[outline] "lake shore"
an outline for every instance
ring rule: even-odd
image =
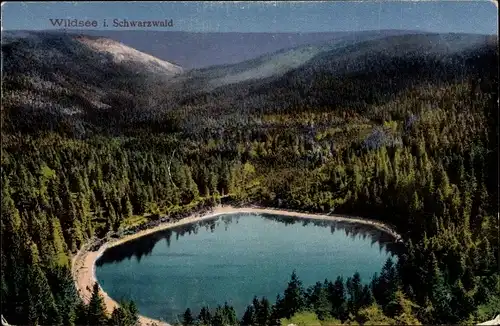
[[[125,236],[123,238],[110,241],[101,246],[98,251],[91,251],[86,246],[82,247],[72,259],[72,273],[78,293],[85,303],[89,302],[91,297],[93,284],[97,281],[95,274],[95,263],[104,252],[107,249],[144,236],[163,230],[216,217],[220,215],[243,213],[272,214],[297,217],[307,219],[320,220],[339,221],[365,225],[369,225],[390,235],[395,239],[400,239],[400,235],[391,227],[381,222],[364,218],[333,214],[317,214],[287,210],[283,209],[265,208],[254,206],[245,207],[219,206],[213,209],[212,212],[202,216],[195,214],[175,222],[167,222],[152,228],[140,231],[136,233]],[[140,315],[138,324],[146,326],[156,325],[161,326],[170,326],[170,324]],[[119,304],[100,288],[100,292],[104,300],[107,310],[110,314]]]

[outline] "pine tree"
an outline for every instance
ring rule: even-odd
[[[335,318],[342,320],[345,320],[346,316],[346,295],[343,278],[339,276],[334,283],[329,282],[327,287],[328,293],[328,297],[332,307],[331,315]]]
[[[317,283],[313,286],[308,288],[305,294],[306,303],[307,305],[310,309],[314,309],[319,299],[320,294],[323,286],[321,282],[315,282]]]
[[[372,305],[375,301],[375,300],[372,293],[370,288],[368,285],[364,285],[362,290],[360,302],[360,307],[366,307]]]
[[[6,235],[7,237],[12,235],[14,233],[19,232],[21,225],[21,220],[19,212],[15,205],[14,201],[11,197],[10,192],[10,188],[8,179],[2,176],[2,199],[1,212],[2,220],[1,218],[2,226],[2,233]]]
[[[194,319],[191,312],[190,308],[187,308],[183,315],[183,320],[182,324],[185,326],[195,325],[194,324]]]
[[[80,300],[76,290],[71,272],[68,267],[57,267],[49,272],[47,275],[48,280],[54,294],[54,298],[61,316],[63,325],[74,325],[76,321],[76,308]]]
[[[125,217],[129,217],[133,215],[133,207],[130,200],[128,195],[126,195],[122,200],[122,207],[124,207],[124,213]]]
[[[118,307],[114,309],[110,318],[108,321],[108,325],[111,326],[131,326],[127,321],[127,316],[125,312],[121,307]]]
[[[128,302],[124,301],[121,301],[118,307],[114,309],[110,319],[108,321],[108,325],[113,326],[117,325],[124,326],[136,326],[138,322],[138,312],[134,302],[132,301]]]
[[[2,301],[2,311],[5,317],[13,324],[27,324],[28,311],[26,305],[29,301],[28,290],[28,265],[22,260],[25,242],[24,233],[13,233],[10,241],[1,247],[2,253],[5,253],[5,259],[1,263],[6,265],[2,272],[4,279],[9,281],[7,285],[7,291],[9,300]],[[2,241],[6,240],[8,236],[2,236]]]
[[[208,308],[206,307],[202,307],[197,319],[201,324],[202,325],[210,325],[211,323],[212,317]]]
[[[87,321],[89,325],[103,325],[107,324],[108,319],[105,306],[104,301],[102,297],[99,292],[99,286],[97,282],[94,284],[91,298],[87,308]]]
[[[227,323],[226,319],[224,315],[223,308],[220,306],[218,306],[215,310],[213,317],[211,319],[211,325],[214,326],[225,326]]]
[[[42,324],[61,324],[62,319],[55,301],[48,283],[44,274],[39,267],[35,265],[29,270],[29,279],[31,299],[30,304],[34,306],[38,321]]]
[[[226,301],[223,308],[224,321],[225,320],[227,324],[234,326],[234,325],[238,325],[238,322],[235,310],[234,309],[231,305],[230,307]]]
[[[285,318],[289,318],[297,312],[301,311],[305,307],[304,290],[302,286],[302,282],[299,280],[295,271],[293,271],[292,275],[287,288],[284,293],[283,302],[283,315]]]
[[[271,313],[269,320],[269,326],[281,326],[280,319],[284,317],[284,315],[283,300],[279,294],[278,293],[275,304],[272,306]]]
[[[261,304],[258,298],[256,297],[258,296],[254,296],[253,300],[252,301],[252,305],[254,309],[255,314],[256,316],[260,313],[261,305]]]
[[[268,322],[271,312],[271,307],[269,302],[267,298],[263,297],[260,302],[260,306],[256,317],[257,325],[262,326],[266,326]]]
[[[451,290],[454,300],[452,300],[450,304],[452,310],[459,320],[463,320],[467,318],[474,310],[474,302],[473,298],[472,293],[466,291],[461,281],[459,280],[452,285]]]
[[[256,322],[255,310],[253,305],[252,305],[247,306],[247,307],[240,323],[241,326],[251,326],[256,325],[257,321]]]
[[[387,303],[392,300],[398,286],[398,281],[396,269],[392,260],[388,258],[382,269],[380,277],[376,277],[372,280],[371,287],[374,297],[378,304],[382,307],[386,307]]]
[[[55,263],[59,266],[69,266],[69,259],[67,254],[68,250],[66,245],[60,223],[57,218],[51,218],[52,234],[52,242],[54,246],[55,254]]]
[[[429,285],[431,286],[431,296],[433,308],[433,318],[436,322],[441,323],[447,323],[451,322],[454,323],[457,321],[452,313],[451,306],[451,292],[448,286],[445,281],[444,277],[438,265],[437,260],[434,254],[435,253],[431,253],[430,265],[431,265],[430,269],[431,277]]]
[[[318,299],[314,307],[314,310],[316,314],[320,320],[325,320],[330,317],[330,315],[332,308],[330,301],[328,299],[328,295],[326,289],[322,287],[318,297]]]
[[[130,301],[128,304],[128,312],[129,320],[131,321],[131,325],[134,326],[138,324],[139,318],[139,312],[136,306],[134,301]]]
[[[363,291],[363,287],[361,283],[360,275],[357,271],[352,278],[348,278],[346,282],[346,286],[348,295],[348,309],[350,313],[354,314],[362,307]]]

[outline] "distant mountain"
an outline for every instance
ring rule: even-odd
[[[76,39],[98,52],[110,54],[114,62],[120,64],[127,64],[130,68],[134,67],[138,71],[146,71],[169,75],[175,75],[183,72],[182,68],[169,62],[161,60],[148,54],[144,53],[115,41],[104,38],[91,38],[87,36],[77,36]]]
[[[80,137],[94,133],[109,133],[118,134],[140,130],[168,132],[185,130],[202,132],[209,122],[213,130],[229,125],[244,128],[250,118],[267,113],[297,112],[314,108],[321,110],[337,110],[348,107],[362,114],[370,107],[382,104],[394,98],[401,92],[418,86],[462,82],[472,77],[486,79],[498,55],[496,36],[457,34],[426,34],[418,33],[386,36],[377,32],[365,32],[353,33],[312,45],[303,45],[266,54],[243,62],[183,71],[180,67],[111,40],[95,36],[40,32],[8,34],[2,46],[4,73],[3,80],[5,129],[13,131],[51,130],[64,129],[64,133]]]
[[[256,60],[224,68],[214,67],[200,72],[202,79],[212,73],[208,83],[216,81],[226,81],[224,87],[214,87],[192,93],[186,93],[180,103],[189,108],[197,108],[200,113],[190,112],[187,118],[192,120],[201,115],[221,118],[230,114],[242,116],[266,113],[297,112],[311,108],[322,108],[331,110],[344,107],[356,108],[361,113],[371,105],[379,105],[396,97],[401,91],[421,85],[452,83],[466,81],[470,78],[488,78],[498,56],[498,42],[495,36],[466,34],[420,34],[416,35],[399,35],[376,39],[334,45],[326,43],[319,47],[305,47],[277,54]],[[290,63],[287,69],[282,69],[279,65],[271,66],[271,62]],[[176,79],[184,79],[196,73],[189,72]],[[278,60],[292,56],[294,60]],[[226,75],[220,73],[220,69],[226,69]],[[266,61],[272,68],[266,70]],[[204,124],[202,119],[195,122]]]
[[[390,30],[359,32],[333,32],[311,33],[203,33],[168,31],[139,31],[81,30],[68,30],[64,32],[103,37],[117,41],[143,52],[150,54],[160,59],[174,63],[186,69],[201,68],[217,65],[235,64],[281,50],[289,49],[304,45],[313,45],[333,40],[350,38],[355,40],[364,33],[381,36],[399,35],[420,32],[416,31]]]
[[[374,31],[366,31],[360,32],[350,33],[344,36],[339,36],[327,41],[322,42],[311,45],[303,45],[288,49],[281,50],[239,63],[227,65],[213,66],[202,69],[194,69],[175,80],[186,80],[185,87],[201,90],[210,90],[225,85],[266,78],[280,76],[305,64],[311,60],[320,56],[320,54],[326,54],[330,51],[362,42],[373,40],[383,40],[392,35],[399,35],[399,31],[390,31],[386,32]]]
[[[4,105],[7,112],[6,128],[12,127],[9,119],[17,120],[16,127],[27,128],[37,125],[42,129],[50,129],[59,128],[69,122],[69,128],[78,129],[78,134],[82,135],[93,129],[89,121],[95,122],[104,119],[101,126],[109,125],[106,121],[109,110],[118,109],[129,114],[139,114],[133,110],[147,112],[148,103],[138,104],[133,94],[138,91],[145,95],[151,90],[144,86],[146,81],[162,83],[182,72],[182,68],[109,39],[68,34],[40,32],[2,32],[2,44]],[[84,116],[90,119],[80,120]]]
[[[49,57],[55,56],[62,60],[66,60],[75,59],[79,61],[84,61],[87,59],[98,59],[98,63],[105,64],[109,61],[126,67],[137,72],[152,72],[165,75],[174,75],[182,73],[182,68],[169,62],[161,60],[149,54],[144,53],[118,42],[107,38],[91,36],[80,34],[66,34],[47,32],[24,32],[26,31],[12,32],[7,31],[2,33],[3,39],[1,44],[6,45],[14,42],[30,50],[32,54],[37,53],[46,57],[37,60],[45,60]],[[92,50],[86,54],[91,54],[92,58],[80,57],[75,57],[82,55],[85,48]]]

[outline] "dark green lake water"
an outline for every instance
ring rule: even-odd
[[[375,272],[379,272],[390,254],[392,242],[388,235],[369,227],[356,224],[322,221],[302,220],[296,218],[272,215],[236,214],[227,215],[197,223],[155,233],[107,250],[97,262],[96,275],[103,289],[117,301],[123,298],[134,300],[142,315],[172,322],[189,307],[197,314],[202,306],[207,305],[212,309],[226,301],[235,308],[240,318],[253,296],[267,296],[273,303],[278,293],[283,292],[294,268],[306,287],[326,278],[334,281],[337,276],[351,277],[358,270],[364,282],[369,282]]]

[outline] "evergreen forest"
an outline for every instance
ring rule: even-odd
[[[376,219],[394,226],[405,243],[396,263],[388,259],[382,270],[365,285],[357,273],[346,279],[319,280],[312,287],[305,287],[293,270],[286,290],[275,298],[256,297],[241,316],[227,302],[212,310],[205,307],[190,307],[181,318],[184,325],[335,325],[468,324],[486,321],[500,314],[500,267],[498,201],[498,45],[496,38],[465,49],[428,49],[429,44],[440,44],[441,35],[397,36],[343,46],[321,54],[286,74],[236,83],[217,88],[206,88],[203,77],[196,88],[185,86],[207,71],[193,72],[190,78],[163,78],[129,72],[126,66],[110,63],[102,66],[79,47],[73,37],[44,35],[41,44],[74,60],[70,66],[42,57],[23,39],[2,45],[4,72],[2,77],[1,220],[1,314],[12,325],[136,325],[138,312],[133,302],[125,302],[109,316],[95,286],[90,303],[85,305],[77,293],[71,271],[72,258],[83,245],[112,233],[123,232],[165,216],[175,219],[224,203],[243,206],[251,204],[321,213],[336,213]],[[445,44],[463,44],[468,35],[450,35]]]

